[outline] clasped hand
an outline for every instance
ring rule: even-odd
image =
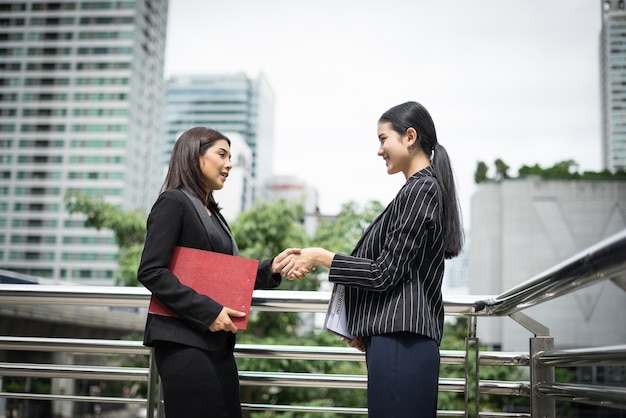
[[[316,265],[313,252],[311,248],[306,248],[302,249],[287,249],[275,257],[272,269],[272,273],[279,273],[283,276],[291,280],[296,280],[302,278],[311,271],[315,270],[315,265]]]

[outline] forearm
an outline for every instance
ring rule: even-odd
[[[313,264],[317,265],[321,265],[328,268],[331,266],[335,253],[332,252],[320,247],[310,247],[302,250],[304,254]]]

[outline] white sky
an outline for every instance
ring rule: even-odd
[[[273,88],[276,100],[274,172],[278,175],[295,175],[318,189],[321,213],[336,214],[344,202],[377,200],[386,205],[404,182],[403,174],[387,175],[383,160],[377,154],[376,124],[380,115],[390,107],[410,99],[423,103],[433,116],[440,143],[448,149],[454,167],[465,224],[469,224],[470,197],[476,189],[473,176],[477,161],[485,161],[491,169],[496,158],[504,159],[514,176],[523,164],[547,167],[569,158],[579,163],[581,170],[601,170],[599,71],[598,45],[601,26],[601,0],[387,0],[383,1],[361,0],[170,0],[165,76],[180,74],[243,72],[254,78],[262,71]]]

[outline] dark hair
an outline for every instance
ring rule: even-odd
[[[461,219],[461,214],[450,159],[444,147],[438,143],[434,123],[429,113],[424,106],[414,101],[410,101],[393,107],[387,111],[380,117],[379,122],[389,122],[393,130],[404,136],[409,128],[414,128],[418,135],[418,143],[426,155],[430,157],[435,176],[441,187],[442,192],[443,214],[442,220],[444,232],[444,252],[445,258],[451,258],[457,256],[461,251],[464,238]]]
[[[193,127],[182,133],[173,146],[168,169],[161,191],[181,188],[198,198],[208,207],[219,209],[218,205],[214,199],[212,190],[207,190],[203,180],[204,178],[200,166],[200,158],[217,140],[226,140],[230,147],[230,140],[224,135],[216,130],[204,127]]]

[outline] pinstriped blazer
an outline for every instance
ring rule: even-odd
[[[350,255],[335,254],[329,273],[329,281],[346,285],[346,306],[348,319],[347,327],[354,336],[369,336],[402,331],[417,333],[431,338],[440,344],[443,330],[444,311],[441,290],[444,268],[444,259],[440,189],[431,167],[426,167],[409,178],[392,201],[367,229]]]

